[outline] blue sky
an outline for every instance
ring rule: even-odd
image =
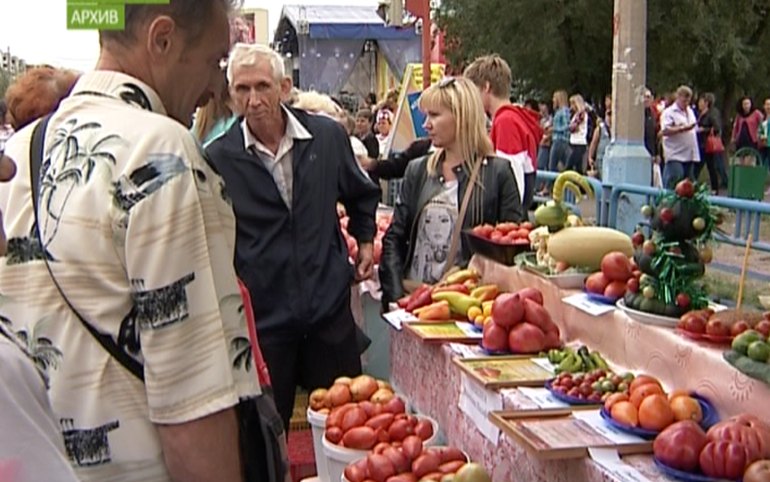
[[[98,40],[95,32],[73,31],[66,30],[66,0],[3,0],[3,8],[0,14],[0,48],[4,51],[9,48],[12,54],[22,58],[31,63],[44,63],[86,71],[92,68],[98,56]],[[287,1],[265,0],[246,0],[243,6],[267,8],[269,12],[271,38],[280,16],[281,10],[284,4],[325,5],[378,5],[378,0],[294,0]]]

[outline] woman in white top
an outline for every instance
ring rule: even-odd
[[[575,94],[569,98],[572,115],[569,126],[570,134],[570,153],[567,164],[566,169],[576,171],[582,174],[585,154],[587,149],[588,117],[584,100],[580,94]]]

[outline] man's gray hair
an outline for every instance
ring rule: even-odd
[[[687,97],[688,98],[692,98],[693,94],[692,90],[689,86],[685,85],[681,85],[676,91],[676,95],[681,96]]]
[[[227,79],[229,84],[233,83],[234,69],[245,66],[254,66],[261,61],[266,60],[270,62],[274,77],[279,81],[284,79],[287,75],[285,70],[284,61],[280,54],[274,50],[264,45],[254,44],[237,43],[232,48],[229,56],[227,68]]]

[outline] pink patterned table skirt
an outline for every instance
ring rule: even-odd
[[[562,332],[562,339],[568,342],[580,342],[593,349],[599,350],[611,363],[625,370],[648,373],[660,379],[667,389],[693,390],[706,397],[713,403],[723,418],[742,413],[750,413],[770,421],[770,387],[762,382],[748,377],[737,371],[722,358],[723,348],[683,338],[673,330],[635,322],[619,309],[601,317],[592,317],[560,300],[573,292],[560,290],[541,277],[527,272],[495,263],[481,257],[474,257],[471,264],[481,273],[485,282],[498,284],[502,289],[511,291],[527,286],[535,287],[542,291],[546,307]]]
[[[499,284],[503,289],[513,290],[526,286],[534,286],[543,292],[546,306],[561,329],[565,342],[579,341],[602,352],[610,362],[630,370],[647,372],[658,377],[666,387],[696,390],[712,400],[723,418],[743,411],[770,419],[770,408],[765,404],[770,398],[770,390],[766,385],[743,376],[721,359],[721,351],[681,338],[672,331],[637,323],[621,312],[594,318],[561,302],[561,298],[571,293],[561,291],[539,277],[475,257],[471,264],[481,272],[485,281]],[[415,336],[391,330],[391,370],[393,383],[409,400],[415,409],[436,419],[450,444],[467,451],[474,460],[484,464],[496,482],[527,482],[532,481],[555,482],[604,481],[615,480],[610,474],[589,458],[566,461],[540,461],[503,433],[497,446],[485,438],[470,419],[458,407],[461,385],[461,372],[451,361],[453,354],[447,346],[422,344]],[[650,456],[630,456],[623,459],[651,481],[670,481],[655,469]],[[504,397],[505,409],[524,408],[512,397]]]
[[[616,480],[589,458],[564,461],[540,461],[513,440],[501,433],[499,444],[494,445],[479,432],[471,419],[458,408],[461,383],[461,372],[451,361],[453,354],[447,346],[422,344],[416,337],[402,331],[391,330],[391,345],[392,381],[397,389],[406,396],[415,409],[437,420],[449,444],[467,452],[473,460],[482,464],[487,468],[494,482],[562,482],[611,481]],[[668,480],[656,471],[649,456],[637,456],[624,458],[651,481],[663,481]],[[519,408],[510,398],[505,397],[505,409]]]

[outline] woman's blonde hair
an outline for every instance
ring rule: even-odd
[[[298,94],[292,106],[293,108],[306,111],[317,114],[324,114],[335,119],[343,119],[345,114],[344,109],[337,105],[332,98],[327,95],[314,91],[301,91]]]
[[[478,88],[470,80],[463,78],[447,78],[425,90],[419,98],[419,106],[421,110],[426,111],[447,108],[455,118],[455,142],[462,157],[465,169],[470,172],[476,162],[481,162],[484,158],[493,154],[494,149],[486,128],[486,116]],[[438,148],[431,156],[428,161],[427,167],[429,175],[437,175],[439,162],[443,157],[444,149]]]
[[[585,102],[581,94],[574,94],[569,98],[570,104],[575,104],[576,108],[576,112],[582,112],[586,110]]]
[[[568,101],[568,95],[566,91],[562,90],[557,90],[559,91],[555,91],[554,96],[558,104],[558,107],[567,107],[569,106]]]
[[[205,106],[200,107],[196,114],[193,130],[197,138],[200,142],[204,142],[216,124],[221,120],[230,117],[234,113],[230,106],[230,97],[228,84],[225,80],[219,95],[212,97]]]

